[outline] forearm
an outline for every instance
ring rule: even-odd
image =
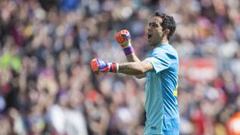
[[[129,75],[141,75],[145,73],[145,70],[142,64],[140,63],[142,62],[131,62],[127,63],[123,63],[118,65],[119,66],[118,69],[118,73],[121,73]]]
[[[135,55],[137,54],[133,53],[131,54],[126,56],[128,62],[140,62],[140,59]],[[140,79],[145,77],[145,74],[143,73],[141,74],[135,75],[136,78]]]
[[[133,53],[131,54],[126,56],[128,62],[140,62],[140,59],[135,55],[137,54]]]

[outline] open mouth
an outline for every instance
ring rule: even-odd
[[[148,34],[148,38],[149,40],[152,36],[152,34]]]

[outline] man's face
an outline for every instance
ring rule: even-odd
[[[152,46],[156,46],[159,42],[160,44],[160,42],[164,35],[162,26],[160,25],[162,22],[163,21],[161,17],[157,17],[155,16],[151,18],[148,23],[147,29],[147,33],[148,43]]]

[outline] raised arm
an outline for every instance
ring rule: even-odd
[[[116,40],[122,48],[126,57],[128,62],[140,62],[140,60],[136,55],[134,51],[133,47],[131,43],[131,37],[130,33],[127,29],[123,29],[125,30],[122,30],[116,33],[115,38]]]
[[[131,43],[131,36],[129,31],[125,29],[123,30],[122,30],[116,33],[115,38],[118,43],[119,43],[123,50],[128,62],[141,62],[141,61],[137,56],[134,51],[133,47]],[[139,78],[145,77],[145,74],[140,74],[135,77]]]

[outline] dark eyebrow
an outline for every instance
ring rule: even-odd
[[[150,22],[148,23],[150,24],[159,24],[156,22],[152,21]]]
[[[149,22],[148,25],[151,26],[149,25],[154,25],[154,27],[158,27],[159,25],[159,23],[153,22]]]

